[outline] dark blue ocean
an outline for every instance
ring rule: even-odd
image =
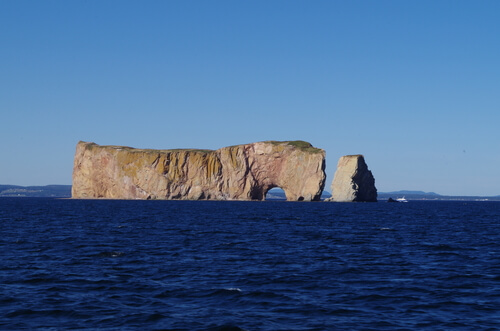
[[[263,202],[77,200],[33,198],[0,198],[0,330],[37,329],[174,330],[496,330],[500,329],[500,202],[461,202],[411,201],[407,203],[342,203],[269,201]]]

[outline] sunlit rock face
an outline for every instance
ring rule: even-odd
[[[347,202],[377,202],[377,190],[375,186],[375,180],[362,155],[348,155],[340,158],[331,186],[332,196],[328,201]]]
[[[195,150],[191,149],[165,150],[136,149],[122,146],[100,146],[93,143],[81,142],[77,144],[74,160],[72,198],[146,199],[227,200],[264,200],[268,190],[277,186],[284,190],[288,201],[315,201],[320,199],[326,176],[324,172],[325,166],[325,152],[303,141],[280,142],[268,141],[227,147],[216,150]]]

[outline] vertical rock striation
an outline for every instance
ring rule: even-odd
[[[332,197],[327,200],[329,201],[346,202],[377,202],[377,190],[375,186],[375,180],[371,172],[368,168],[362,155],[349,155],[340,157],[331,187],[332,193]]]
[[[288,200],[297,201],[315,201],[320,199],[326,176],[324,172],[325,164],[325,152],[321,149],[315,148],[310,144],[302,141],[282,142],[268,141],[222,148],[218,150],[160,150],[140,149],[118,146],[100,146],[94,143],[78,142],[74,161],[72,198],[152,199],[264,200],[268,190],[278,186],[284,190]]]

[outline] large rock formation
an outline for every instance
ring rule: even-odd
[[[201,199],[222,200],[263,200],[268,190],[277,186],[284,190],[288,200],[297,201],[306,201],[319,200],[323,189],[326,176],[324,172],[325,164],[325,151],[315,148],[310,144],[302,141],[282,142],[268,141],[222,148],[218,150],[154,150],[115,146],[100,146],[94,143],[78,142],[74,161],[72,198],[152,199],[184,199],[197,200]]]
[[[332,197],[327,200],[329,201],[348,202],[377,202],[377,190],[375,186],[375,180],[371,172],[368,168],[362,155],[349,155],[340,157],[331,187],[332,193]]]

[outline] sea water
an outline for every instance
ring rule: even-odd
[[[500,202],[458,202],[412,201],[408,203],[344,203],[271,201],[261,202],[81,200],[30,198],[0,198],[0,330],[34,329],[195,330],[403,330],[419,329],[495,330],[500,328]]]

